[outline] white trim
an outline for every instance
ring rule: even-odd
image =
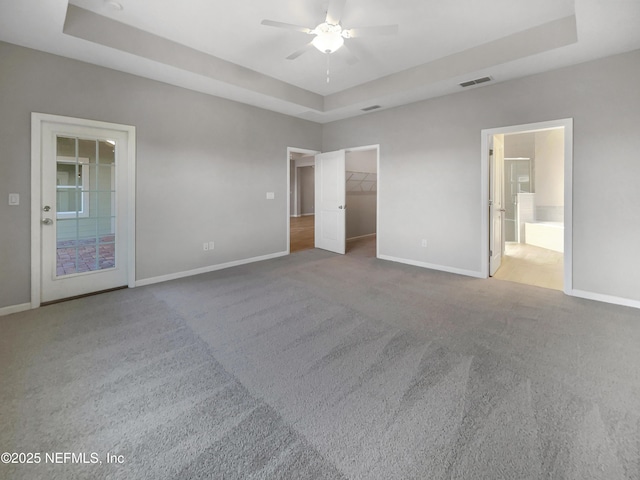
[[[29,310],[32,308],[31,303],[25,303],[21,304],[9,306],[3,307],[0,308],[0,316],[4,316]]]
[[[48,114],[32,112],[31,117],[31,299],[30,308],[39,308],[41,301],[41,230],[40,226],[41,216],[41,194],[42,170],[41,161],[42,155],[41,144],[42,126],[45,122],[62,124],[70,126],[79,126],[119,131],[127,134],[128,172],[128,201],[127,205],[128,225],[127,239],[128,255],[128,286],[131,288],[135,286],[135,214],[136,130],[134,126]]]
[[[291,207],[291,180],[290,176],[291,162],[291,153],[300,153],[314,155],[320,153],[319,151],[293,147],[287,147],[286,156],[286,183],[287,187],[286,192],[287,192],[286,213],[286,254],[290,254],[290,229]],[[294,213],[297,214],[297,205]],[[297,176],[297,170],[295,170]],[[293,195],[297,195],[297,191],[296,193]],[[295,160],[294,165],[295,167]]]
[[[367,234],[354,237],[347,238],[346,240],[349,241],[364,238],[374,236],[377,234],[375,233],[370,233],[372,234]]]
[[[138,280],[135,286],[139,287],[168,281],[187,277],[211,272],[251,263],[268,260],[288,255],[289,251],[284,251],[277,253],[243,259],[220,264],[203,267],[187,271],[179,272],[146,279]]]
[[[128,138],[127,144],[128,174],[128,210],[127,214],[128,222],[128,238],[127,242],[128,252],[128,287],[133,289],[136,285],[136,254],[135,256],[136,248],[136,176],[136,145],[137,139],[135,126],[127,126]]]
[[[313,216],[316,214],[314,213],[307,213],[299,215],[299,217],[309,216]]]
[[[609,295],[590,292],[575,289],[567,294],[577,297],[585,299],[597,301],[640,309],[640,301],[614,296]]]
[[[572,207],[573,193],[573,118],[565,119],[564,130],[564,198],[565,205],[564,210],[564,278],[563,287],[566,294],[571,295],[573,290],[573,253],[572,249],[573,243],[573,205]]]
[[[560,128],[564,127],[564,267],[564,294],[573,295],[572,264],[573,259],[572,252],[572,229],[573,225],[572,216],[573,160],[573,118],[565,118],[556,120],[488,129],[481,130],[481,172],[480,205],[481,237],[480,242],[481,268],[482,278],[489,278],[489,260],[488,256],[489,248],[489,217],[488,213],[489,185],[489,160],[488,153],[490,137],[496,134],[527,133]]]
[[[296,161],[292,160],[290,163],[290,167],[289,171],[290,175],[290,183],[291,181],[291,170],[293,170],[293,186],[289,185],[289,201],[291,201],[291,197],[293,192],[293,208],[294,216],[299,216],[299,208],[298,204],[299,200],[299,187],[298,170],[296,166]],[[289,211],[291,211],[291,205],[289,205]],[[291,168],[291,164],[293,164],[293,168]]]
[[[486,278],[482,271],[474,271],[434,264],[407,259],[384,255],[379,255],[378,258],[384,260],[411,265],[414,266],[419,267],[456,274],[479,278]]]
[[[41,255],[40,251],[41,237],[40,223],[41,219],[41,148],[42,144],[41,140],[42,124],[46,118],[45,114],[32,113],[31,118],[31,307],[35,308],[40,306],[41,298]]]

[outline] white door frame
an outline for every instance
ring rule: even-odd
[[[286,216],[286,254],[290,254],[290,228],[291,196],[291,177],[290,173],[291,165],[291,153],[300,153],[308,155],[315,155],[322,152],[316,150],[312,150],[294,147],[287,147],[286,164],[286,181],[287,187],[286,191],[287,193]]]
[[[41,220],[42,152],[42,145],[41,136],[43,123],[47,122],[120,131],[127,134],[128,174],[128,201],[127,210],[128,220],[126,241],[128,246],[127,266],[128,272],[128,288],[135,288],[135,158],[136,146],[135,127],[133,126],[62,116],[32,112],[31,119],[31,308],[39,308],[41,301]]]
[[[489,213],[488,209],[489,195],[489,152],[490,138],[496,134],[527,133],[564,127],[564,288],[564,292],[569,295],[573,295],[572,272],[572,210],[573,160],[573,118],[555,120],[481,130],[481,199],[480,203],[481,233],[480,247],[481,251],[481,277],[489,278]]]

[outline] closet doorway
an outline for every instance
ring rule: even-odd
[[[377,258],[377,227],[378,205],[378,146],[374,147],[366,147],[347,150],[345,158],[345,195],[347,208],[346,213],[346,255]]]
[[[320,155],[315,151],[293,148],[289,148],[287,154],[289,169],[288,175],[289,189],[288,224],[287,239],[290,253],[315,248],[324,248],[322,242],[318,243],[318,217],[322,212],[318,211],[319,199],[332,197],[337,193],[341,200],[331,207],[342,213],[337,218],[345,225],[329,228],[328,233],[335,231],[340,233],[343,248],[325,248],[336,253],[345,253],[350,255],[376,258],[377,254],[378,196],[379,145],[346,149],[335,153],[343,155],[343,175],[329,175],[330,182],[321,182],[322,178],[318,173],[331,153]],[[327,195],[323,195],[323,189],[327,189]]]

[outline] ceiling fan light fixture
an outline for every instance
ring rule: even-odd
[[[311,33],[316,35],[311,43],[320,51],[324,53],[332,53],[339,49],[344,43],[344,39],[342,35],[342,28],[338,25],[333,25],[326,23],[322,23],[315,28]]]

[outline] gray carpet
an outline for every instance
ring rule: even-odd
[[[479,280],[376,260],[356,252],[343,257],[312,249],[286,257],[161,284],[76,300],[0,319],[3,333],[0,343],[0,450],[13,452],[79,452],[114,453],[124,456],[123,464],[73,464],[0,465],[0,478],[187,479],[191,478],[266,479],[640,479],[640,310],[566,297],[560,292],[495,280]]]

